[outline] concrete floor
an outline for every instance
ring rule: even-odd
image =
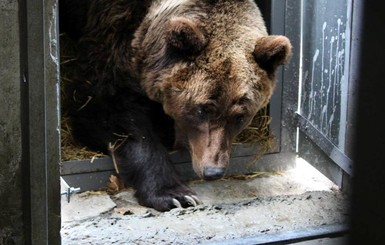
[[[87,192],[74,195],[68,204],[63,197],[62,206],[62,244],[194,244],[215,243],[220,244],[225,241],[235,241],[240,238],[273,234],[280,232],[333,225],[344,224],[348,222],[348,197],[336,186],[302,159],[298,159],[297,168],[281,173],[265,173],[250,179],[242,180],[231,178],[210,182],[196,181],[189,184],[197,193],[204,204],[186,209],[174,209],[168,212],[161,213],[149,208],[138,205],[133,195],[133,190],[126,190],[114,195],[110,196],[104,192]],[[302,245],[325,244],[341,244],[343,238],[333,239],[326,238],[296,244]]]

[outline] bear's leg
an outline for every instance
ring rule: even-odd
[[[145,206],[152,207],[160,211],[165,211],[177,207],[195,206],[198,202],[193,191],[185,184],[180,180],[170,160],[168,152],[166,148],[162,143],[158,132],[160,127],[165,121],[158,121],[157,130],[154,129],[153,121],[160,118],[154,118],[154,105],[142,100],[130,100],[128,104],[126,98],[121,101],[112,103],[90,104],[78,112],[73,124],[74,132],[78,140],[92,148],[106,152],[108,144],[110,147],[110,154],[113,154],[119,170],[119,174],[125,183],[132,185],[136,190],[136,196],[140,204]],[[162,125],[163,131],[167,129],[167,125]],[[117,105],[124,105],[123,109]]]
[[[141,205],[152,207],[160,211],[166,211],[176,207],[180,207],[195,206],[198,202],[194,192],[180,180],[170,161],[167,150],[160,144],[159,140],[150,132],[145,133],[141,130],[142,134],[137,138],[126,138],[124,144],[117,148],[115,152],[113,153],[118,164],[121,177],[126,180],[136,188],[135,195]]]

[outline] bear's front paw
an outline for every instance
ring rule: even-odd
[[[164,189],[148,192],[142,192],[138,190],[135,194],[138,200],[141,205],[153,208],[159,211],[168,211],[174,208],[183,208],[195,206],[201,204],[201,202],[190,188],[178,186],[178,187]]]

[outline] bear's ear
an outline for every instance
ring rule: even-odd
[[[177,17],[172,19],[167,23],[166,28],[166,40],[168,45],[173,48],[180,51],[192,53],[197,53],[203,49],[206,46],[207,42],[206,38],[203,32],[192,20],[182,17]]]
[[[283,64],[287,61],[291,54],[291,44],[288,38],[284,36],[276,36],[272,35],[270,36],[261,37],[257,39],[253,55],[256,61],[261,68],[265,70],[270,74],[274,73],[278,66]]]

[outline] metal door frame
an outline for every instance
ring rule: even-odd
[[[23,0],[20,3],[20,16],[21,81],[23,149],[24,187],[24,195],[26,238],[32,244],[55,244],[60,243],[60,122],[58,39],[57,0],[39,1],[35,2]],[[279,144],[278,153],[268,154],[258,161],[257,167],[267,169],[291,167],[295,165],[296,150],[295,152],[297,122],[295,115],[298,99],[298,73],[294,72],[298,67],[300,43],[300,37],[295,30],[300,28],[300,22],[286,23],[287,16],[295,13],[288,11],[288,4],[291,1],[271,0],[270,33],[289,36],[293,44],[293,55],[290,62],[277,72],[278,79],[277,88],[273,96],[270,111],[271,115],[274,119],[271,126],[275,131]],[[240,160],[246,164],[246,159],[239,155]]]
[[[58,38],[57,12],[58,4],[57,0],[35,1],[24,0],[19,1],[20,41],[21,99],[22,145],[23,192],[25,244],[60,244],[60,230],[61,226],[60,211],[60,129],[59,118],[60,114],[59,87]]]

